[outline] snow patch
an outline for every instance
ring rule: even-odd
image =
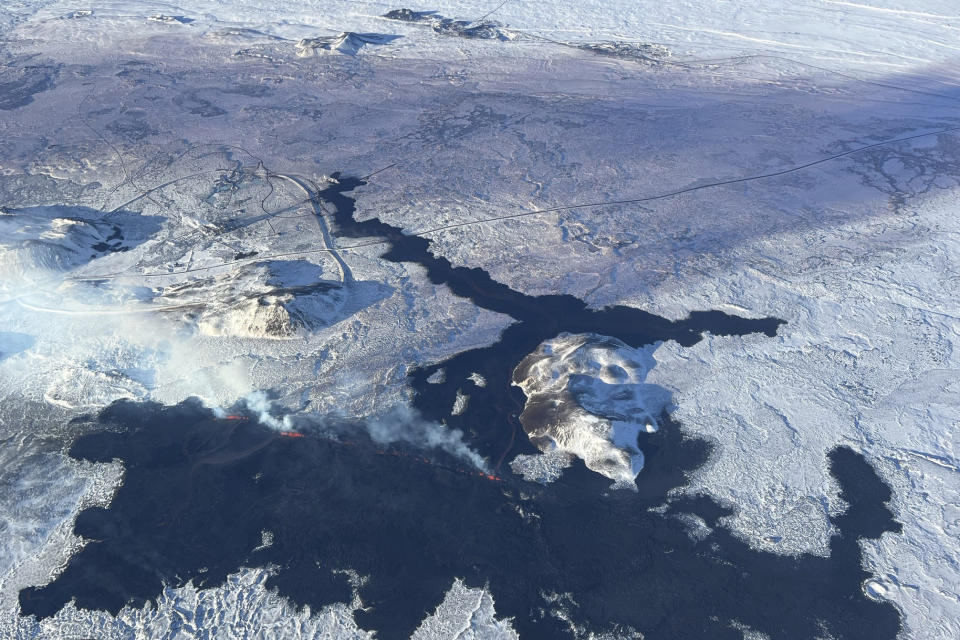
[[[563,472],[572,462],[572,455],[559,449],[552,449],[541,454],[529,455],[522,454],[517,456],[511,461],[510,466],[514,473],[522,476],[525,480],[545,484],[553,482],[559,479]]]
[[[468,380],[474,383],[477,387],[481,388],[485,387],[487,383],[485,378],[479,372],[473,372],[468,376]]]
[[[351,603],[335,603],[314,611],[307,607],[299,608],[265,586],[271,572],[263,569],[244,569],[227,577],[225,584],[209,589],[201,589],[190,583],[181,587],[164,589],[155,605],[148,603],[141,608],[125,607],[114,617],[105,612],[80,610],[71,601],[53,617],[38,621],[33,616],[18,619],[17,637],[47,639],[71,637],[95,637],[107,640],[116,640],[144,636],[167,640],[202,637],[267,639],[276,637],[289,638],[335,638],[347,640],[371,640],[375,633],[359,629],[353,617],[354,611],[362,607],[358,594]]]
[[[434,613],[424,619],[410,640],[516,640],[520,638],[508,620],[497,619],[492,596],[486,588],[470,588],[461,580],[457,578]]]
[[[310,57],[334,52],[354,56],[366,45],[384,45],[400,37],[395,35],[372,33],[360,33],[344,32],[334,36],[305,38],[300,40],[296,45],[296,52],[298,57]]]
[[[458,390],[455,397],[453,406],[450,414],[456,416],[461,415],[465,412],[468,405],[470,396],[462,392],[462,390]]]

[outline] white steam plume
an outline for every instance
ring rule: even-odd
[[[483,457],[468,447],[463,440],[463,433],[458,429],[451,429],[440,424],[426,420],[413,408],[403,405],[397,405],[385,413],[366,421],[365,425],[372,440],[381,444],[387,444],[395,442],[406,442],[417,446],[440,449],[469,462],[482,471],[488,471],[486,462]]]
[[[279,431],[288,431],[292,429],[292,421],[290,415],[285,415],[279,419],[270,413],[272,406],[265,393],[261,391],[254,391],[247,395],[244,399],[246,406],[249,410],[257,415],[259,421],[266,426]]]
[[[397,405],[386,412],[374,417],[368,418],[355,424],[366,429],[371,439],[376,443],[383,445],[402,442],[426,449],[439,449],[468,462],[481,471],[489,472],[485,459],[467,445],[463,440],[463,433],[458,429],[451,429],[440,424],[426,420],[414,409],[405,405]],[[294,430],[293,419],[289,414],[279,418],[272,413],[272,404],[265,393],[261,391],[256,391],[245,396],[244,401],[248,410],[255,414],[260,422],[270,428],[280,431]],[[320,419],[312,424],[322,430],[333,427],[339,430],[343,429],[342,423],[335,424],[327,419]]]

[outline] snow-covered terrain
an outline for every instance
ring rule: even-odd
[[[247,570],[230,576],[226,584],[214,589],[200,590],[190,585],[175,589],[166,589],[155,606],[147,606],[141,609],[126,608],[118,616],[77,610],[71,603],[55,617],[38,623],[33,618],[20,620],[16,632],[22,636],[55,640],[96,628],[98,639],[109,640],[146,636],[166,640],[196,637],[223,639],[242,638],[260,639],[277,638],[335,638],[339,640],[366,640],[376,637],[373,633],[357,628],[352,613],[364,605],[356,594],[352,603],[331,605],[320,611],[298,610],[265,588],[267,572]],[[446,598],[433,615],[427,617],[413,636],[416,640],[463,640],[486,639],[509,640],[517,638],[508,622],[496,619],[492,597],[482,589],[470,589],[456,579]]]
[[[781,554],[826,554],[839,500],[824,454],[840,443],[863,453],[893,488],[893,510],[904,531],[866,542],[869,596],[893,602],[903,614],[902,638],[960,637],[960,501],[958,305],[960,178],[960,9],[950,0],[599,2],[403,2],[197,0],[188,4],[23,0],[0,7],[0,462],[0,637],[200,637],[216,628],[226,637],[369,637],[352,619],[361,602],[311,612],[295,609],[263,586],[266,573],[246,569],[218,589],[168,588],[156,606],[110,614],[68,608],[44,622],[19,616],[18,590],[50,581],[83,542],[70,532],[80,509],[108,502],[123,473],[117,464],[78,463],[65,455],[72,419],[125,397],[174,404],[192,395],[219,409],[263,391],[277,415],[367,417],[408,400],[407,371],[495,341],[511,319],[476,307],[429,280],[422,267],[382,260],[377,240],[337,239],[309,190],[330,183],[332,172],[372,177],[357,197],[358,214],[429,236],[437,254],[529,294],[570,293],[597,307],[623,303],[674,319],[704,308],[787,320],[777,336],[711,337],[689,348],[670,342],[635,350],[598,336],[559,337],[528,357],[518,382],[528,397],[561,404],[566,415],[555,424],[590,424],[591,442],[564,443],[544,455],[518,457],[511,468],[542,481],[557,479],[573,453],[618,482],[643,482],[642,453],[621,434],[656,427],[661,407],[686,429],[718,445],[684,492],[705,493],[736,510],[726,521],[748,545]],[[494,612],[498,594],[467,586],[451,574],[447,600],[423,621],[416,638],[514,637],[511,626]],[[616,457],[613,468],[589,461]]]

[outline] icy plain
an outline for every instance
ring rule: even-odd
[[[904,531],[866,542],[867,595],[893,602],[902,613],[903,638],[960,637],[960,501],[958,307],[960,148],[960,10],[950,1],[841,0],[636,2],[341,2],[100,2],[37,1],[8,2],[0,11],[0,503],[0,637],[229,637],[265,628],[300,637],[366,637],[352,619],[360,601],[315,612],[294,611],[263,587],[264,574],[244,570],[218,589],[168,588],[154,608],[126,609],[117,617],[70,608],[42,621],[19,615],[18,590],[48,582],[84,542],[71,533],[78,511],[108,501],[123,475],[119,465],[80,463],[63,454],[73,419],[124,397],[173,404],[193,395],[220,409],[258,392],[269,392],[274,414],[370,417],[409,401],[406,371],[494,341],[511,319],[476,307],[429,281],[422,268],[382,260],[377,245],[335,239],[307,195],[337,171],[371,178],[356,202],[360,213],[430,237],[437,253],[530,295],[572,293],[596,308],[622,303],[675,319],[704,308],[787,320],[776,336],[710,337],[688,348],[667,340],[652,350],[643,383],[670,392],[671,419],[718,446],[684,491],[707,494],[736,510],[727,522],[747,544],[779,554],[826,553],[839,500],[824,455],[839,443],[863,453],[893,488],[893,510]],[[497,594],[469,588],[451,574],[448,598],[422,622],[414,637],[510,637],[509,623],[495,615]],[[421,21],[383,17],[400,8],[435,13]]]

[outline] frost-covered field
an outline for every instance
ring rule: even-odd
[[[275,414],[367,417],[408,402],[407,369],[493,342],[511,318],[479,308],[429,280],[421,267],[382,260],[380,245],[335,237],[308,196],[335,172],[371,178],[357,197],[358,212],[433,239],[436,253],[528,294],[570,293],[597,307],[622,303],[674,319],[705,308],[787,320],[777,336],[711,337],[689,348],[662,342],[641,382],[672,393],[672,419],[719,445],[685,491],[703,492],[737,509],[729,524],[749,545],[779,554],[826,553],[838,496],[824,454],[840,443],[863,453],[894,489],[893,510],[904,532],[867,542],[868,596],[891,600],[903,613],[903,638],[948,638],[960,636],[960,499],[958,315],[960,176],[960,9],[952,1],[552,2],[275,2],[198,0],[183,6],[146,2],[13,2],[0,9],[0,532],[0,636],[11,637],[367,637],[351,617],[362,601],[314,612],[297,610],[264,588],[261,570],[243,570],[218,589],[168,588],[154,608],[123,610],[119,617],[69,607],[43,622],[18,616],[18,590],[50,581],[82,542],[70,532],[78,511],[108,502],[123,473],[118,465],[81,464],[63,455],[72,419],[125,397],[173,404],[193,395],[220,409],[261,391],[271,395]],[[495,613],[497,594],[469,588],[452,574],[447,599],[418,629],[417,638],[511,637],[510,625]],[[474,22],[492,11],[484,34],[442,22],[443,17]],[[420,14],[382,17],[404,7]]]

